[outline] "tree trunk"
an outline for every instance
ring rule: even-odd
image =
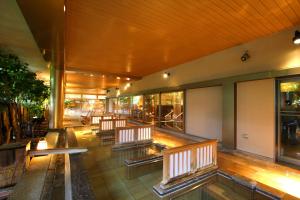
[[[11,128],[9,119],[8,112],[7,113],[6,111],[2,113],[3,127],[4,125],[5,131],[5,143],[9,143],[10,141]]]
[[[16,140],[16,141],[20,141],[21,137],[21,132],[20,127],[18,121],[18,115],[16,107],[17,107],[15,103],[11,103],[10,105],[9,103],[9,110],[11,121],[12,126],[15,134]]]
[[[0,146],[3,142],[3,136],[4,138],[3,133],[3,123],[2,116],[2,112],[0,112]]]

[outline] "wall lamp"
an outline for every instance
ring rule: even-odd
[[[164,72],[163,74],[163,78],[166,79],[170,77],[170,73],[168,72]]]
[[[298,45],[299,43],[300,45],[300,31],[296,30],[295,32],[295,36],[293,38],[293,43]]]

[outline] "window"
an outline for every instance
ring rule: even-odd
[[[161,113],[160,118],[161,120],[160,125],[162,128],[166,128],[175,130],[179,131],[183,131],[184,123],[184,117],[183,104],[184,106],[183,99],[184,99],[183,95],[183,91],[178,91],[180,92],[162,93],[161,96]]]
[[[145,123],[156,124],[158,125],[159,121],[158,122],[159,112],[159,94],[152,94],[150,95],[145,95],[144,98],[144,121]]]
[[[140,121],[143,121],[143,96],[141,95],[137,96],[133,96],[132,101],[132,110],[131,114],[132,118]]]

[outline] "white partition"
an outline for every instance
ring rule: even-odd
[[[144,125],[146,126],[138,126],[122,127],[116,128],[115,139],[116,137],[116,144],[121,144],[137,142],[141,142],[148,141],[152,140],[153,132],[153,127],[149,125]]]
[[[222,101],[223,95],[221,86],[217,86],[215,87],[211,87],[192,89],[187,90],[186,95],[186,133],[194,135],[199,136],[204,138],[222,140],[222,116],[223,106]]]
[[[217,165],[217,140],[210,140],[201,142],[164,150],[163,153],[163,178],[162,183],[163,185],[168,183],[171,181],[197,172],[210,169],[215,169]]]
[[[244,82],[237,83],[237,149],[248,152],[271,158],[275,157],[275,79],[266,79],[264,80],[260,80]]]

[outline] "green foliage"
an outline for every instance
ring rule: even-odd
[[[31,72],[28,68],[28,64],[23,62],[15,55],[1,51],[0,52],[0,104],[4,104],[17,103],[22,105],[28,107],[33,114],[40,114],[43,110],[44,106],[44,102],[49,96],[49,88],[45,85],[43,81],[38,79],[35,73]]]

